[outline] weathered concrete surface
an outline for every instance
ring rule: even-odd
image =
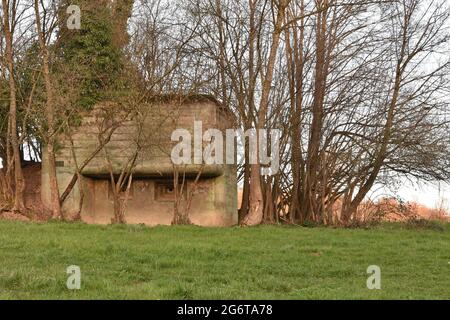
[[[173,219],[174,203],[158,196],[157,187],[173,180],[173,167],[170,157],[170,152],[175,143],[171,142],[171,135],[174,129],[179,128],[186,129],[193,133],[194,121],[203,121],[203,132],[210,128],[223,130],[231,128],[229,115],[212,99],[189,99],[181,104],[165,101],[143,106],[139,121],[132,117],[127,117],[116,130],[105,149],[113,165],[113,172],[117,175],[137,147],[137,140],[142,147],[133,172],[134,180],[131,190],[131,196],[127,202],[126,221],[131,224],[169,225]],[[200,182],[194,193],[190,215],[191,222],[203,226],[229,226],[237,223],[237,182],[235,165],[208,165],[203,167]],[[79,183],[73,190],[63,207],[63,211],[69,216],[80,212],[82,220],[88,223],[109,224],[113,216],[113,202],[110,189],[108,163],[103,149],[82,171],[82,186],[84,197],[83,204],[80,211],[80,196]],[[111,125],[110,115],[116,113],[112,105],[102,105],[84,116],[81,126],[72,134],[73,148],[78,166],[88,158],[99,145],[99,132]],[[60,148],[57,154],[57,173],[60,192],[64,191],[76,171],[75,163],[70,142],[67,136],[60,136],[59,141]],[[50,195],[49,190],[47,157],[44,153],[42,168],[42,200],[44,204],[49,204]],[[199,169],[199,165],[190,165],[180,171],[186,173],[187,181],[187,193],[192,192],[193,181]],[[141,134],[137,134],[139,123],[143,124]]]

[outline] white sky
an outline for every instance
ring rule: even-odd
[[[406,180],[398,187],[394,190],[384,187],[378,187],[378,189],[374,190],[372,197],[391,196],[397,196],[408,202],[415,202],[426,206],[430,208],[445,208],[450,214],[450,185],[443,183],[439,184],[437,183],[413,183]]]

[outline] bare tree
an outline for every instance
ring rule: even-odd
[[[18,134],[17,117],[17,90],[15,78],[15,69],[13,41],[14,27],[17,11],[17,5],[16,1],[12,1],[2,0],[2,8],[3,12],[2,27],[5,39],[5,47],[6,54],[4,58],[6,62],[8,72],[9,92],[9,98],[10,102],[9,109],[8,136],[9,144],[7,141],[7,159],[14,159],[11,161],[7,161],[7,175],[14,173],[14,202],[13,211],[23,212],[25,210],[24,195],[25,183],[22,170],[21,155],[20,155]],[[13,156],[9,156],[11,152]]]
[[[45,137],[47,161],[48,161],[48,173],[50,185],[51,203],[51,210],[54,219],[63,219],[61,208],[59,190],[56,172],[55,147],[55,140],[57,133],[57,127],[55,121],[55,109],[54,88],[50,68],[50,56],[47,44],[47,39],[48,37],[44,30],[41,21],[39,0],[34,0],[35,17],[41,56],[46,95],[45,112],[48,131]]]

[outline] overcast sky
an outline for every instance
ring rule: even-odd
[[[418,203],[426,206],[430,208],[439,208],[442,206],[450,212],[450,185],[442,183],[440,185],[437,183],[430,183],[426,184],[422,182],[420,183],[413,183],[406,180],[394,190],[378,187],[373,192],[372,198],[387,196],[397,196],[405,201]]]

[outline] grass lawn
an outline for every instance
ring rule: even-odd
[[[194,227],[95,226],[80,224],[34,224],[0,221],[0,299],[423,299],[450,299],[450,225],[443,226],[442,230],[407,229],[398,225],[390,225],[368,230],[355,230],[266,226],[252,229],[233,228],[225,229],[213,229]],[[78,292],[66,289],[66,268],[71,265],[80,266],[82,274],[82,288]],[[382,290],[367,290],[367,268],[371,265],[380,265],[382,274]]]

